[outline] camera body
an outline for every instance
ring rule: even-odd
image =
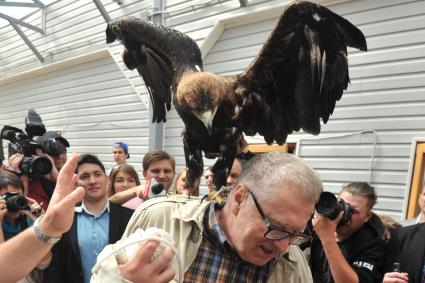
[[[24,156],[19,165],[22,174],[32,176],[36,176],[45,175],[51,172],[52,168],[51,162],[46,158],[39,156],[35,156],[37,148],[43,149],[37,142],[33,140],[33,136],[42,136],[46,131],[39,115],[32,109],[30,109],[25,119],[25,132],[18,128],[6,125],[2,128],[0,137],[1,141],[1,149],[2,151],[2,140],[5,139],[10,141],[8,148],[9,152],[9,157],[15,153],[19,153]],[[3,155],[1,151],[0,155]]]
[[[323,215],[332,220],[336,219],[341,211],[343,211],[343,216],[338,225],[344,225],[348,223],[352,216],[354,211],[348,203],[341,199],[338,200],[333,193],[329,192],[322,192],[318,201],[315,207],[317,212]]]
[[[143,191],[143,196],[145,200],[148,199],[158,197],[165,196],[167,192],[166,191],[163,185],[159,183],[153,178],[148,180],[147,179],[146,185]]]
[[[21,210],[26,209],[28,205],[28,201],[25,197],[18,194],[18,192],[8,192],[2,196],[0,196],[0,199],[2,199],[6,201],[6,205],[8,210],[8,212],[17,212]]]

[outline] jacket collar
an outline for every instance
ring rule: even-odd
[[[106,210],[109,214],[110,212],[110,203],[108,199],[104,207],[101,212],[96,215],[95,215],[91,212],[90,211],[86,206],[84,201],[84,199],[80,205],[74,208],[74,211],[77,213],[82,213],[84,210],[84,212],[93,216],[95,216],[102,215]]]

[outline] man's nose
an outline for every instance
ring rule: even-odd
[[[97,182],[97,178],[93,175],[91,175],[89,181],[91,183],[96,183]]]
[[[288,248],[290,244],[291,239],[289,238],[291,237],[288,237],[281,240],[274,241],[274,244],[279,252],[285,252]]]

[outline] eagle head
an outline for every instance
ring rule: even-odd
[[[176,96],[176,105],[181,106],[175,110],[186,109],[183,111],[190,111],[197,119],[201,121],[210,135],[213,133],[213,121],[222,101],[226,94],[226,81],[224,78],[214,74],[206,72],[190,72],[188,73],[184,73],[177,87]]]

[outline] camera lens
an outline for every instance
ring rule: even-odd
[[[330,219],[333,220],[337,217],[340,211],[337,198],[336,198],[334,194],[330,192],[322,192],[320,195],[319,201],[316,205],[316,209],[320,214],[324,215]]]
[[[30,163],[31,173],[34,175],[45,175],[50,173],[52,169],[52,165],[50,161],[46,158],[38,156],[34,157],[33,157]]]
[[[26,208],[28,204],[28,203],[27,199],[23,196],[16,195],[9,198],[6,201],[7,208],[9,212],[18,212],[18,211]]]

